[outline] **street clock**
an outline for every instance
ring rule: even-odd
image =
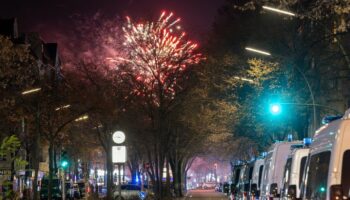
[[[124,132],[120,131],[117,131],[113,133],[112,137],[113,141],[117,144],[120,144],[124,142],[125,140],[125,136]]]

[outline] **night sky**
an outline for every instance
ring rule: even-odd
[[[46,41],[51,42],[55,41],[55,33],[60,32],[64,33],[64,29],[70,28],[72,21],[71,16],[76,14],[83,15],[92,15],[98,11],[108,16],[116,16],[114,15],[124,16],[128,15],[134,18],[148,18],[158,16],[162,10],[173,11],[177,17],[181,17],[183,26],[188,33],[197,40],[201,40],[204,35],[209,31],[218,9],[226,0],[0,0],[0,18],[18,17],[20,31],[30,32],[31,31],[39,32]]]

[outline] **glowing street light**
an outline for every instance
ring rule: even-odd
[[[25,95],[26,95],[38,92],[42,89],[40,88],[35,88],[28,90],[24,91],[20,94]]]
[[[71,105],[69,104],[62,106],[56,108],[55,111],[59,111],[60,110],[69,108]]]
[[[84,121],[82,120],[86,120],[90,117],[88,115],[84,115],[74,120],[75,122]]]
[[[291,12],[275,8],[267,6],[262,6],[263,9],[268,10],[273,12],[277,12],[278,13],[287,15],[292,16],[293,16],[297,15]]]
[[[257,53],[264,55],[271,56],[271,54],[269,52],[257,49],[250,47],[248,47],[244,48],[248,51],[254,52]]]
[[[234,76],[235,79],[247,82],[252,83],[256,82],[252,79],[246,78],[244,77]]]

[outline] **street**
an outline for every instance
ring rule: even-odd
[[[184,200],[227,200],[228,198],[227,196],[220,192],[216,192],[215,190],[189,190]]]

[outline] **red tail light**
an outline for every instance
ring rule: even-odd
[[[330,189],[330,200],[341,200],[343,199],[343,195],[342,186],[340,185],[332,185]]]

